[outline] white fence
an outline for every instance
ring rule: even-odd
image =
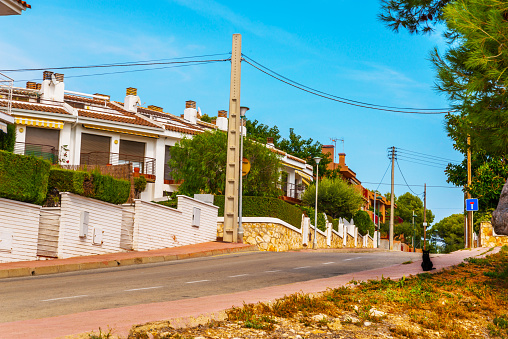
[[[178,196],[178,210],[157,204],[136,200],[134,205],[115,205],[69,193],[61,193],[61,208],[43,208],[39,206],[0,198],[0,262],[22,261],[53,258],[66,258],[78,256],[120,252],[133,249],[141,251],[193,244],[216,240],[218,207],[186,196]]]

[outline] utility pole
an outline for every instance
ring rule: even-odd
[[[226,175],[225,199],[224,216],[224,231],[223,240],[226,242],[238,242],[238,220],[240,161],[240,142],[239,138],[240,122],[240,90],[241,68],[241,34],[233,34],[231,64],[230,96],[228,129],[227,158]]]
[[[424,185],[424,211],[423,218],[424,236],[424,244],[423,249],[426,250],[426,230],[427,226],[426,219],[426,182]]]
[[[467,186],[468,190],[467,195],[467,199],[471,199],[471,195],[469,191],[471,184],[471,151],[470,147],[471,143],[470,140],[470,136],[468,136],[467,139]],[[468,211],[467,214],[467,234],[466,232],[467,237],[466,238],[467,248],[472,248],[472,237],[473,229],[472,220],[473,214],[472,216],[473,211]]]
[[[414,243],[415,232],[414,223],[414,216],[415,218],[414,209],[412,212],[412,244],[413,252],[415,252]]]
[[[393,246],[394,224],[394,172],[395,152],[395,148],[393,145],[391,148],[391,159],[392,163],[391,176],[391,195],[390,200],[391,204],[390,209],[390,214],[389,233],[389,250],[393,250]]]

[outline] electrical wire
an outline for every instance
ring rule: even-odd
[[[379,184],[376,189],[376,192],[379,188],[379,187],[383,181],[385,176],[387,172],[390,167],[390,162],[389,162],[384,174]]]
[[[80,69],[101,68],[120,67],[124,67],[160,65],[178,64],[197,63],[204,63],[224,61],[228,61],[231,59],[216,59],[214,60],[200,60],[178,61],[156,62],[139,62],[119,64],[106,64],[98,65],[76,66],[55,67],[35,68],[16,69],[6,70],[0,70],[0,72],[4,73],[9,72],[17,72],[49,70],[57,70]]]
[[[395,159],[395,160],[397,164],[398,169],[402,176],[406,185],[413,193],[414,194],[418,196],[422,195],[424,193],[418,194],[412,190],[410,186],[408,184],[402,172],[399,164],[397,159]]]
[[[402,158],[399,160],[406,162],[412,163],[425,166],[436,168],[443,170],[447,167],[445,166],[438,166],[432,165],[428,163],[421,162],[408,160],[403,158]]]
[[[426,185],[426,187],[434,188],[438,188],[457,189],[462,189],[462,187],[447,186],[437,185]],[[379,185],[392,185],[389,183],[384,183],[372,182],[362,181],[362,184],[370,184],[374,185],[378,184]],[[424,187],[424,185],[418,184],[411,184],[410,186],[415,187]],[[394,183],[395,186],[407,186],[409,185],[406,184],[402,184]]]
[[[146,71],[165,69],[185,67],[205,65],[206,64],[212,63],[216,63],[218,61],[211,61],[202,63],[194,64],[189,64],[169,66],[160,67],[146,68],[134,70],[121,71],[111,72],[98,73],[88,74],[74,75],[66,76],[66,79],[73,78],[96,76],[108,75],[115,74],[130,73]],[[15,82],[37,81],[41,79],[28,79],[26,80],[16,80],[13,82]]]
[[[311,94],[330,100],[354,106],[371,109],[390,112],[413,114],[447,114],[453,110],[448,109],[429,109],[405,108],[385,106],[367,103],[344,98],[329,94],[301,84],[279,74],[261,65],[250,58],[245,56],[244,61],[256,69],[269,76],[286,84]],[[410,109],[414,111],[408,111],[404,109]],[[428,112],[435,110],[437,112]],[[256,63],[259,67],[253,64]]]
[[[446,158],[436,156],[428,154],[417,152],[409,150],[402,148],[398,148],[396,149],[405,153],[412,153],[417,154],[424,157],[429,157],[437,159],[441,159],[444,161],[459,163],[461,162],[459,161],[453,160]]]
[[[403,154],[398,153],[398,158],[403,159],[407,159],[424,162],[431,163],[429,164],[446,167],[448,164],[449,163],[438,162],[427,159],[424,159],[416,158]]]

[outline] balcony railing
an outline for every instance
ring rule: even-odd
[[[305,186],[300,184],[294,184],[290,183],[288,184],[284,184],[282,188],[284,193],[284,196],[294,199],[301,200],[301,197],[305,189]]]
[[[80,158],[80,165],[113,165],[132,164],[134,176],[141,175],[145,176],[148,181],[154,181],[156,174],[156,159],[152,158],[119,153],[101,152],[92,152],[88,153],[81,153]]]
[[[58,160],[58,152],[56,148],[52,146],[48,145],[37,144],[18,142],[15,143],[14,154],[29,155],[37,157],[42,158],[49,161],[53,164],[57,164]]]

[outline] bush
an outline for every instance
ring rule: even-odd
[[[89,197],[115,204],[120,204],[124,203],[128,200],[130,192],[130,183],[126,180],[116,179],[107,175],[103,175],[98,172],[91,173],[84,171],[76,171],[58,168],[51,168],[49,177],[47,203],[49,205],[57,205],[60,199],[59,192],[69,192],[83,196]]]
[[[374,235],[375,227],[374,223],[371,218],[367,211],[358,210],[353,217],[354,223],[357,228],[358,226],[358,229],[359,233],[363,236],[369,233],[371,237]]]
[[[0,151],[0,197],[25,202],[42,205],[46,197],[50,167],[50,162],[30,156],[19,155],[4,151]]]
[[[300,228],[301,224],[302,210],[298,207],[290,204],[282,200],[274,198],[253,196],[243,196],[243,202],[242,215],[245,217],[271,217],[278,218],[286,222],[295,227]],[[214,205],[219,207],[218,216],[224,216],[224,208],[225,196],[219,195],[214,197]]]
[[[15,143],[16,137],[16,129],[14,124],[9,124],[11,125],[7,125],[7,133],[4,133],[4,132],[0,130],[0,150],[4,150],[9,152],[13,152],[14,150]]]
[[[116,179],[110,176],[101,174],[97,171],[92,172],[92,178],[94,189],[94,198],[96,199],[115,204],[120,204],[124,203],[128,200],[131,186],[129,181],[121,179]]]
[[[136,198],[139,198],[139,196],[146,188],[147,182],[145,177],[144,176],[134,177],[134,186],[135,194]]]
[[[313,207],[309,206],[299,206],[299,207],[310,219],[310,224],[315,225],[314,221],[315,215],[315,210]],[[324,232],[325,232],[326,228],[326,220],[324,215],[322,211],[320,213],[319,208],[319,203],[318,206],[318,226],[317,224],[318,229]]]

